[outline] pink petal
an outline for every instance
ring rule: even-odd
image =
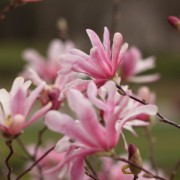
[[[30,64],[36,67],[41,68],[42,68],[43,65],[44,67],[44,57],[41,56],[36,50],[32,49],[28,49],[24,51],[22,55],[23,56],[23,60],[24,58],[27,62],[32,63]]]
[[[124,125],[124,123],[128,121],[133,119],[134,117],[134,120],[136,116],[140,114],[155,115],[156,115],[157,111],[157,106],[153,105],[141,105],[143,106],[139,106],[137,107],[124,118],[122,122],[122,125]]]
[[[86,157],[78,157],[73,163],[73,165],[71,169],[70,178],[72,180],[83,180],[84,178],[84,173],[85,175],[84,170],[84,158]]]
[[[29,120],[24,124],[23,128],[25,128],[32,124],[33,123],[41,118],[51,109],[52,105],[52,103],[48,103],[48,104],[40,109],[41,110],[36,111],[30,119],[31,120]]]
[[[90,59],[89,55],[88,55],[82,51],[78,49],[72,49],[68,51],[70,52],[69,53],[73,55],[77,55],[81,57],[87,61],[90,61]]]
[[[24,115],[25,113],[25,107],[26,103],[25,105],[26,96],[26,92],[20,87],[19,88],[16,92],[12,98],[11,96],[11,103],[10,101],[11,107],[11,112],[13,116],[17,114],[19,114]]]
[[[31,68],[30,68],[26,70],[27,74],[27,76],[26,74],[27,79],[31,79],[33,82],[33,84],[37,86],[43,82],[43,81],[39,76],[35,70]]]
[[[22,77],[17,77],[14,81],[12,87],[11,86],[11,91],[10,92],[11,96],[14,96],[19,88],[22,87],[24,82],[24,78]]]
[[[87,91],[88,96],[91,102],[95,105],[100,109],[104,110],[105,112],[106,108],[106,107],[105,103],[97,98],[97,88],[94,82],[92,81],[91,81],[88,86]]]
[[[106,53],[107,57],[108,57],[109,60],[111,55],[110,44],[110,34],[108,29],[107,28],[107,27],[104,28],[103,43]]]
[[[92,60],[92,64],[93,62],[94,67],[96,67],[99,72],[100,72],[102,76],[101,78],[105,77],[103,78],[107,79],[112,76],[112,74],[108,67],[107,66],[105,62],[105,60],[104,62],[101,58],[97,47],[93,47],[92,49],[91,47],[90,56]]]
[[[109,60],[105,53],[105,50],[99,38],[95,32],[89,29],[86,30],[89,37],[93,46],[96,46],[98,48],[102,61],[103,59],[110,71],[111,69],[111,65]]]
[[[160,79],[160,75],[156,73],[156,74],[151,75],[147,75],[135,76],[130,78],[129,81],[137,83],[147,83],[155,81]]]
[[[48,127],[49,128],[54,131],[57,132],[62,133],[68,136],[73,139],[77,140],[89,146],[94,146],[94,145],[91,139],[87,133],[83,130],[81,126],[79,126],[77,122],[76,122],[69,116],[65,114],[57,112],[58,111],[51,111],[46,115],[45,120],[45,122]]]
[[[55,149],[56,152],[60,153],[68,151],[68,150],[70,147],[71,145],[72,147],[72,143],[70,141],[70,137],[66,136],[65,136],[59,140],[56,144]]]
[[[40,93],[43,89],[45,86],[45,82],[43,82],[35,89],[34,89],[26,100],[26,109],[25,116],[29,115],[28,114],[32,109],[33,104],[34,104],[36,99],[37,99],[40,94]]]
[[[128,43],[124,43],[121,48],[118,59],[118,64],[122,64],[124,55],[126,52],[128,48]]]
[[[8,92],[4,89],[0,89],[0,102],[2,107],[0,107],[2,110],[2,116],[5,118],[6,115],[11,114],[10,109],[10,96]]]
[[[68,91],[67,97],[70,108],[78,115],[79,119],[82,124],[84,128],[89,134],[93,139],[96,144],[104,147],[105,145],[105,138],[104,136],[105,130],[98,121],[98,119],[96,115],[96,113],[91,104],[79,91],[71,89],[71,90]]]
[[[139,60],[135,69],[135,73],[138,74],[136,73],[140,73],[147,70],[151,69],[155,67],[155,58],[153,57],[148,57],[148,58],[141,60],[142,59]]]
[[[60,58],[61,61],[65,67],[72,67],[70,68],[76,72],[80,72],[85,73],[93,77],[100,78],[102,78],[102,74],[98,72],[94,66],[92,64],[81,57],[77,55],[65,54],[63,55],[61,55]]]
[[[122,45],[123,39],[121,34],[119,33],[115,33],[113,41],[112,52],[112,73],[115,74],[117,69],[118,64],[118,60],[120,52],[121,47]]]
[[[49,45],[47,55],[48,53],[48,60],[51,61],[56,61],[60,54],[63,53],[64,53],[64,46],[63,42],[59,39],[55,39],[51,41]]]

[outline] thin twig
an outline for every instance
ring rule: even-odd
[[[178,171],[178,170],[180,167],[180,159],[179,159],[174,168],[172,171],[170,178],[170,180],[173,180]]]
[[[124,162],[130,165],[135,167],[136,168],[141,170],[149,175],[150,177],[161,180],[168,180],[166,178],[162,177],[159,176],[154,174],[151,172],[139,166],[124,158],[113,156],[115,157],[111,157],[115,160],[116,160]]]
[[[36,161],[28,168],[17,177],[16,180],[18,180],[28,173],[30,171],[42,160],[52,151],[54,150],[55,146],[52,147],[48,150]]]
[[[12,1],[11,3],[4,8],[0,14],[0,21],[4,20],[6,17],[10,12],[11,11],[17,7],[17,1]]]
[[[158,114],[156,114],[159,119],[159,121],[173,126],[179,129],[180,129],[180,124],[175,123],[175,122],[168,119],[158,112],[156,113]],[[141,100],[138,98],[131,95],[129,95],[124,91],[120,85],[116,84],[116,86],[119,90],[119,93],[122,95],[127,96],[136,101],[142,104],[147,105],[149,104],[146,102],[147,101]]]
[[[97,178],[98,177],[97,174],[87,159],[85,159],[86,164],[87,166],[91,171],[93,175],[93,176]]]
[[[47,129],[47,127],[45,126],[39,131],[38,136],[37,140],[38,139],[37,143],[35,147],[34,155],[34,159],[36,159],[38,151],[39,148],[42,143],[42,137],[45,132]],[[39,172],[40,178],[40,180],[43,180],[44,179],[42,171],[42,169],[38,164],[37,167]]]
[[[36,157],[30,154],[24,145],[20,138],[17,139],[17,140],[19,144],[24,152],[29,158],[31,161],[36,162]],[[44,178],[42,173],[42,169],[38,164],[37,167],[39,172],[40,180],[43,180]]]
[[[98,180],[96,176],[95,178],[94,175],[90,174],[92,173],[88,171],[90,170],[86,167],[85,168],[85,174],[90,177],[90,178],[94,180]]]
[[[34,158],[28,151],[20,138],[17,138],[17,141],[20,146],[24,152],[29,158],[30,159],[33,161],[34,161]]]
[[[19,134],[10,139],[5,142],[10,151],[5,161],[6,166],[8,170],[7,177],[8,180],[11,180],[12,169],[9,163],[10,158],[13,156],[14,152],[12,145],[13,140],[19,136]]]
[[[135,174],[133,180],[137,180],[138,178],[137,174],[136,176]]]
[[[155,170],[156,174],[157,175],[158,175],[158,171],[157,166],[155,161],[154,152],[154,139],[153,138],[149,127],[145,127],[145,135],[146,135],[149,147],[149,154],[150,152],[149,157],[151,164],[152,168]]]
[[[35,147],[34,156],[36,158],[38,151],[39,148],[42,143],[42,137],[44,133],[47,129],[47,127],[45,126],[39,131],[38,135],[38,139],[37,143]]]
[[[10,158],[11,158],[14,152],[14,151],[12,147],[12,140],[8,140],[7,142],[6,140],[6,145],[7,145],[10,151],[5,161],[6,165],[8,169],[7,179],[10,180],[11,178],[12,169],[9,163]]]
[[[111,36],[115,33],[117,24],[119,18],[120,12],[120,1],[122,0],[112,0],[113,2],[112,18],[111,23],[111,29],[110,27]]]

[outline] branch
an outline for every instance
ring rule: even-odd
[[[11,3],[4,8],[0,14],[0,21],[3,21],[10,12],[11,11],[16,8],[18,4],[17,1],[12,1]]]
[[[138,166],[135,164],[124,158],[119,157],[115,156],[116,157],[111,157],[115,160],[116,160],[124,162],[130,165],[135,167],[136,168],[141,170],[149,175],[149,177],[161,180],[168,180],[164,178],[154,174],[151,172],[139,166]],[[133,177],[136,179],[137,179],[137,177]]]
[[[13,137],[13,138],[8,140],[5,142],[10,151],[5,161],[6,166],[8,170],[7,177],[8,180],[11,180],[11,177],[12,169],[9,163],[10,158],[11,158],[14,153],[14,151],[12,145],[13,140],[19,136],[19,134]]]
[[[33,161],[34,161],[34,158],[28,151],[20,138],[17,138],[17,141],[20,146],[24,152],[29,158],[30,159]]]
[[[179,159],[174,168],[172,171],[170,178],[170,180],[173,180],[175,176],[176,175],[178,170],[180,167],[180,159]]]
[[[48,150],[36,161],[28,168],[17,177],[16,180],[18,180],[28,173],[30,171],[42,160],[52,151],[54,150],[55,146],[52,147]]]
[[[129,95],[124,91],[120,85],[116,84],[116,88],[117,87],[119,91],[118,92],[122,95],[127,96],[132,99],[144,105],[146,105],[149,103],[145,102],[147,101],[141,100],[138,98],[131,95]],[[175,123],[175,122],[168,119],[158,112],[156,113],[158,114],[156,114],[159,119],[159,121],[173,126],[179,129],[180,129],[180,124]]]
[[[150,128],[149,127],[145,127],[145,135],[146,135],[149,147],[149,153],[150,153],[149,157],[151,164],[152,168],[155,170],[156,174],[157,175],[158,175],[158,171],[157,166],[155,161],[154,152],[154,140],[150,131]]]
[[[85,159],[86,164],[88,168],[89,168],[93,175],[93,177],[97,179],[98,180],[98,177],[95,171],[87,159]]]
[[[89,171],[89,169],[85,167],[85,174],[90,177],[90,178],[94,180],[99,180],[97,178],[92,175]]]
[[[39,148],[42,143],[42,137],[44,133],[47,129],[47,127],[45,126],[39,131],[38,135],[38,139],[37,143],[35,147],[34,156],[35,159],[37,155],[37,153]]]

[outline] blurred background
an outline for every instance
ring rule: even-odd
[[[91,46],[88,38],[85,29],[90,28],[95,31],[102,37],[104,26],[110,27],[111,23],[113,5],[112,0],[45,0],[41,2],[29,4],[18,8],[9,13],[5,20],[0,23],[0,88],[9,88],[16,75],[23,69],[24,62],[20,55],[24,49],[31,47],[36,49],[46,56],[46,50],[50,41],[54,38],[58,38],[57,20],[61,17],[66,18],[69,25],[69,38],[74,41],[78,48],[82,49],[88,53]],[[117,23],[116,31],[122,32],[125,42],[128,42],[130,46],[136,46],[142,50],[144,57],[154,55],[157,60],[157,68],[152,71],[161,73],[161,79],[157,82],[148,85],[153,91],[157,93],[157,103],[159,107],[159,111],[169,118],[180,123],[180,34],[168,24],[167,19],[169,15],[180,15],[180,0],[121,0],[120,13]],[[180,157],[180,134],[179,130],[164,124],[156,123],[159,124],[152,129],[156,144],[155,149],[155,155],[158,166],[166,171],[167,173],[171,171],[176,162]],[[132,136],[128,135],[129,142],[134,142],[139,146],[144,158],[149,158],[147,141],[144,135],[143,131],[139,131],[139,139],[135,138],[131,139]],[[8,4],[9,0],[0,0],[0,11]],[[34,140],[26,135],[24,138],[31,142]],[[135,89],[139,86],[130,85],[131,88]],[[180,179],[180,171],[176,179]],[[35,130],[27,129],[30,133]]]

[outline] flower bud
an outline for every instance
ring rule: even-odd
[[[180,18],[179,18],[175,16],[169,16],[168,18],[168,22],[180,32]]]
[[[57,110],[57,108],[58,110],[61,104],[61,100],[60,102],[59,97],[60,92],[58,88],[54,87],[49,87],[45,89],[44,90],[41,97],[41,101],[42,105],[45,105],[49,103],[50,101],[52,104],[51,110],[52,109]]]
[[[142,159],[140,153],[138,149],[134,144],[130,144],[128,147],[128,157],[129,161],[138,166],[139,167],[143,167]],[[130,165],[129,167],[131,171],[132,174],[137,175],[141,172],[141,169],[134,167],[136,166]]]

